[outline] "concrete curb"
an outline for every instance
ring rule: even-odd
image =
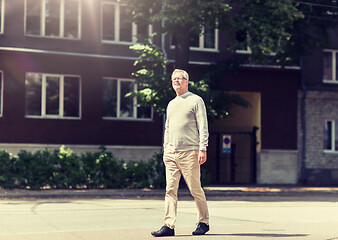
[[[37,199],[60,198],[83,198],[87,199],[92,198],[133,199],[164,199],[165,189],[91,189],[89,190],[42,190],[38,191],[32,190],[0,190],[0,199]],[[338,201],[338,188],[334,187],[205,187],[205,192],[208,199],[217,198],[249,197],[325,197],[337,197]],[[179,198],[192,198],[188,189],[179,189]]]

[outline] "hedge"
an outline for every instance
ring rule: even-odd
[[[97,189],[140,188],[165,188],[165,168],[162,159],[162,154],[156,154],[148,161],[128,161],[120,160],[114,157],[111,152],[107,152],[105,147],[100,147],[100,151],[78,155],[74,153],[71,149],[62,146],[58,149],[53,151],[47,150],[41,151],[37,151],[33,153],[22,150],[15,156],[3,150],[0,150],[0,189],[32,189],[36,190],[43,189]],[[208,184],[210,177],[203,168],[202,171],[202,184]]]

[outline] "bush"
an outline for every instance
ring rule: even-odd
[[[26,188],[28,187],[32,189],[39,189],[49,184],[52,171],[53,171],[52,167],[50,164],[51,154],[46,150],[42,152],[40,151],[33,153],[21,150],[18,155],[18,157],[14,161],[14,166],[16,178],[16,185],[20,188]]]
[[[155,154],[148,162],[140,161],[139,162],[118,160],[102,146],[99,152],[82,154],[78,156],[70,149],[63,146],[58,149],[53,151],[45,150],[32,153],[23,150],[15,157],[5,151],[0,151],[0,188],[8,189],[15,188],[40,189],[47,188],[65,189],[78,188],[87,188],[91,189],[96,188],[165,188],[166,183],[165,178],[165,170],[162,154]],[[206,184],[210,181],[210,177],[204,169],[201,169],[201,177],[202,183]]]
[[[61,146],[59,150],[55,150],[50,159],[50,164],[53,170],[50,185],[54,188],[62,188],[60,189],[75,188],[84,185],[85,181],[85,174],[81,169],[81,165],[80,158],[70,149],[64,147],[66,146]]]
[[[0,187],[7,189],[10,189],[15,187],[14,182],[14,171],[15,173],[14,166],[14,158],[8,153],[6,151],[0,150]]]

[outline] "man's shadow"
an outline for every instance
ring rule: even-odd
[[[256,237],[275,238],[280,238],[282,237],[286,238],[295,237],[293,238],[301,237],[305,237],[310,235],[308,234],[280,234],[262,233],[236,233],[232,234],[208,234],[202,235],[206,237],[211,236],[229,236],[248,237]],[[175,238],[184,237],[190,237],[193,235],[175,235]]]

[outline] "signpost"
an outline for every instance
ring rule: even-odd
[[[228,154],[231,153],[231,135],[223,135],[222,147],[222,151],[224,154]]]

